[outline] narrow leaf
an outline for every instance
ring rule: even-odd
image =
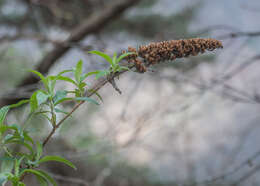
[[[59,76],[65,73],[69,72],[73,72],[73,70],[65,70],[61,72],[56,76]]]
[[[130,55],[135,54],[134,52],[127,52],[125,53],[124,53],[117,58],[116,63],[117,64],[124,58]]]
[[[9,105],[9,108],[15,108],[20,106],[29,102],[29,99],[24,99],[26,100],[22,100],[15,104]]]
[[[57,184],[55,180],[47,173],[41,170],[36,170],[39,172],[43,175],[44,175],[47,180],[54,186],[57,186]]]
[[[76,99],[74,100],[81,101],[87,101],[93,103],[97,105],[99,105],[99,103],[93,99],[88,97],[77,97],[73,99]]]
[[[91,75],[97,74],[101,71],[92,71],[94,72],[89,72],[85,74],[81,77],[81,81],[84,81],[87,77]]]
[[[103,98],[102,97],[97,91],[98,90],[90,89],[89,92],[95,94],[101,101],[102,102],[103,102]]]
[[[71,83],[77,86],[77,83],[75,81],[68,77],[62,76],[58,76],[57,79],[58,80],[66,81]]]
[[[80,62],[79,60],[76,66],[76,68],[74,72],[74,76],[77,83],[81,82],[80,81],[80,78],[82,73],[82,69],[83,63],[81,59]]]
[[[38,164],[51,161],[55,161],[63,163],[75,169],[76,169],[75,165],[70,162],[70,161],[58,156],[47,156],[43,157],[42,159],[40,159],[38,163],[40,163]]]
[[[7,172],[11,173],[13,169],[14,165],[14,161],[13,159],[9,157],[5,157],[5,159],[2,159],[1,162],[1,167],[0,172]]]
[[[31,97],[30,100],[30,104],[31,112],[34,112],[38,107],[37,96],[37,92],[34,92]]]
[[[46,173],[40,170],[32,169],[25,169],[21,172],[20,177],[24,174],[28,172],[29,173],[31,173],[42,178],[42,179],[46,179],[45,180],[50,182],[50,184],[51,182],[53,186],[57,186],[57,185],[54,179],[52,178]]]
[[[34,70],[29,70],[29,72],[31,72],[37,75],[38,76],[39,76],[43,83],[46,89],[48,90],[48,82],[47,82],[45,77],[43,76],[44,75],[39,72]]]
[[[117,54],[118,53],[114,52],[112,61],[113,63],[113,68],[116,64],[117,60]]]
[[[37,161],[41,158],[42,154],[42,150],[43,150],[42,146],[43,145],[38,142],[36,142],[37,151],[36,156],[36,161]]]
[[[109,74],[109,71],[103,70],[105,71],[101,71],[97,74],[96,75],[96,79],[100,79],[98,78],[105,76]]]
[[[13,175],[11,174],[6,173],[2,172],[1,172],[0,175],[0,185],[3,186],[4,186],[4,185],[8,180],[8,176]]]
[[[54,104],[55,106],[61,103],[66,101],[70,101],[74,99],[70,97],[66,98],[63,98],[59,100],[57,100]]]
[[[69,114],[69,113],[63,110],[56,108],[55,107],[55,112],[60,113],[67,114],[65,115]]]
[[[54,103],[54,104],[58,101],[66,97],[68,92],[65,90],[60,91],[62,90],[58,91],[57,91],[53,99]]]
[[[4,121],[9,110],[9,106],[5,106],[1,108],[0,111],[0,127],[2,125]]]
[[[40,186],[49,186],[49,185],[48,181],[44,178],[38,175],[35,175]]]
[[[109,64],[113,66],[113,62],[111,57],[108,55],[104,53],[99,51],[93,50],[94,51],[90,51],[89,53],[97,55],[103,58],[109,63],[111,63]]]
[[[41,104],[46,102],[49,96],[50,95],[45,94],[43,91],[39,90],[37,92],[37,97],[36,95],[37,100],[37,104],[40,105],[41,105]]]

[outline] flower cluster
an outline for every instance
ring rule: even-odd
[[[128,47],[128,52],[132,52],[136,53],[127,57],[128,63],[134,63],[137,71],[142,73],[146,71],[146,67],[152,65],[165,61],[171,60],[175,60],[177,58],[181,58],[191,56],[189,55],[195,56],[200,53],[204,53],[206,50],[211,51],[218,48],[224,48],[221,42],[215,39],[206,39],[194,38],[196,39],[174,40],[158,42],[140,46],[138,50],[132,47]],[[125,52],[127,51],[122,51]]]

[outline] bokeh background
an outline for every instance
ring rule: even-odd
[[[45,153],[64,156],[77,165],[77,172],[59,164],[49,164],[45,166],[62,186],[83,185],[105,186],[152,185],[167,185],[171,186],[184,185],[238,185],[255,186],[260,185],[260,136],[260,83],[260,23],[260,0],[220,0],[216,1],[208,0],[0,0],[0,104],[2,105],[30,95],[30,90],[39,86],[35,81],[25,83],[24,79],[30,77],[27,69],[37,69],[46,74],[55,74],[60,71],[74,67],[81,58],[84,62],[84,72],[107,68],[107,64],[99,58],[86,53],[90,50],[99,50],[111,54],[121,51],[129,46],[137,47],[143,44],[157,41],[198,37],[220,39],[223,43],[224,49],[189,58],[166,62],[154,67],[148,72],[143,74],[129,72],[122,75],[117,83],[123,93],[119,95],[108,83],[99,92],[104,101],[100,106],[85,104],[64,124],[47,146]],[[50,127],[43,117],[34,117],[31,122],[28,130],[41,141],[48,133]],[[8,117],[9,121],[20,123],[25,119],[28,108],[15,110]],[[26,181],[29,185],[38,185],[33,178],[27,176]],[[73,88],[66,84],[59,84],[59,88]],[[69,103],[63,106],[65,110],[70,110],[72,105]],[[73,41],[69,38],[76,35],[82,35]],[[117,4],[124,4],[123,8],[118,8]],[[88,26],[88,30],[80,30]]]

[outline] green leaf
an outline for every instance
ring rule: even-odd
[[[81,77],[81,81],[84,81],[87,77],[91,75],[97,74],[101,71],[92,71],[94,72],[89,72],[85,74],[82,76]]]
[[[1,108],[0,111],[0,127],[2,125],[4,121],[9,110],[9,106],[5,106]]]
[[[3,173],[1,172],[6,172],[11,173],[13,169],[14,165],[14,159],[9,157],[3,157],[1,163],[1,167],[0,172]]]
[[[119,71],[124,70],[132,70],[129,68],[124,66],[120,66],[119,69]]]
[[[18,182],[18,186],[26,186],[25,183],[24,183],[20,181]]]
[[[48,87],[47,91],[48,89],[48,94],[53,95],[54,93],[54,89],[56,84],[57,78],[57,76],[48,76],[47,75],[46,80]]]
[[[30,101],[31,112],[33,112],[38,109],[38,106],[41,105],[41,104],[46,102],[49,96],[50,95],[47,95],[45,91],[39,90],[35,92],[34,92],[31,97],[30,100]]]
[[[104,53],[99,51],[93,50],[94,51],[89,51],[89,53],[97,55],[103,58],[109,63],[110,63],[111,66],[115,65],[113,63],[113,62],[112,58],[108,55]]]
[[[44,75],[39,72],[34,70],[29,70],[29,72],[31,72],[37,75],[38,76],[39,76],[43,83],[45,88],[47,89],[45,90],[49,90],[49,86],[47,81],[45,77],[43,76]]]
[[[65,90],[60,91],[62,90],[58,91],[57,91],[53,99],[54,104],[58,101],[66,97],[68,92]]]
[[[57,79],[58,80],[66,81],[71,83],[77,86],[77,83],[75,81],[68,77],[62,76],[58,76]]]
[[[39,172],[43,175],[44,175],[44,176],[46,179],[47,180],[54,186],[57,186],[57,184],[55,180],[49,175],[47,175],[49,174],[41,170],[36,170]]]
[[[117,58],[116,63],[117,64],[124,58],[130,55],[135,54],[134,52],[127,52],[125,53],[124,53]]]
[[[97,105],[99,105],[99,103],[93,99],[88,97],[66,97],[68,98],[64,98],[58,101],[54,104],[55,106],[62,102],[67,101],[75,100],[76,101],[87,101],[93,103]]]
[[[1,173],[0,174],[0,185],[2,185],[2,186],[7,182],[8,176],[5,175],[7,174]]]
[[[85,82],[81,82],[78,87],[82,93],[82,90],[84,93],[84,86],[85,88],[87,84]]]
[[[14,143],[22,145],[27,148],[30,152],[32,155],[34,152],[32,146],[25,142],[22,142],[24,141],[18,138],[11,138],[9,139],[4,141],[5,144],[9,144]]]
[[[36,151],[36,156],[35,160],[37,161],[41,158],[43,149],[42,144],[41,144],[38,142],[36,142],[37,152]]]
[[[30,99],[30,104],[31,112],[33,112],[38,108],[37,95],[37,91],[33,93]]]
[[[102,71],[98,71],[100,72],[96,74],[96,79],[100,79],[98,78],[108,75],[110,72],[106,70]]]
[[[18,161],[18,159],[15,159],[14,173],[15,176],[18,177],[19,177],[20,170],[20,166],[24,158],[25,157],[21,157]]]
[[[10,126],[2,125],[0,127],[0,137],[1,135],[1,134],[5,133],[8,129],[12,129],[8,127]]]
[[[99,105],[99,103],[93,99],[89,97],[77,97],[75,98],[74,99],[74,100],[81,101],[87,101],[93,103],[97,105]]]
[[[50,182],[50,184],[51,182],[53,186],[57,186],[57,184],[53,178],[43,171],[34,169],[25,169],[21,172],[20,177],[25,173],[27,173],[25,172],[31,173],[42,178],[43,179]]]
[[[41,104],[46,102],[49,96],[50,95],[47,95],[44,91],[38,90],[37,93],[37,97],[36,95],[38,105],[42,105]]]
[[[1,172],[0,175],[0,185],[2,186],[8,181],[8,177],[12,177],[13,175],[11,173]]]
[[[56,76],[59,76],[65,73],[69,72],[73,72],[73,70],[65,70],[61,72]]]
[[[101,102],[104,102],[102,96],[97,92],[93,93],[99,98]]]
[[[80,62],[79,60],[76,66],[76,68],[74,72],[74,76],[77,83],[80,83],[80,80],[82,72],[82,69],[83,63],[81,59]]]
[[[48,186],[49,185],[48,181],[44,178],[40,176],[36,175],[35,175],[40,186]]]
[[[56,108],[55,107],[55,112],[60,113],[67,114],[65,115],[69,114],[69,113],[60,109]]]
[[[101,101],[102,102],[103,102],[103,98],[102,97],[97,91],[97,90],[92,89],[88,90],[91,92],[89,93],[92,93],[96,95]]]
[[[13,104],[9,105],[9,108],[15,108],[20,106],[29,102],[29,99],[24,99],[26,100],[22,100],[15,104]]]
[[[34,141],[33,140],[29,135],[27,131],[23,131],[24,139],[27,141],[31,142],[31,144],[34,144]]]
[[[54,90],[56,83],[56,82],[58,79],[58,77],[65,73],[69,72],[73,72],[73,70],[65,70],[63,71],[57,74],[59,75],[55,76],[48,76],[48,80],[49,78],[51,82],[50,85],[51,95],[53,95]]]
[[[114,52],[112,61],[113,63],[113,68],[116,64],[117,58],[117,54],[118,53]]]
[[[63,163],[75,169],[76,169],[75,165],[70,162],[70,161],[58,156],[46,156],[44,157],[37,162],[40,164],[45,162],[54,161],[55,161]]]
[[[59,100],[58,100],[54,103],[54,107],[55,106],[61,103],[66,101],[70,101],[74,99],[71,97],[66,97],[68,98],[63,98]]]

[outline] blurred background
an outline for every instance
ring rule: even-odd
[[[44,168],[50,171],[60,185],[67,186],[77,185],[81,186],[92,185],[96,186],[163,185],[175,186],[184,185],[240,185],[255,186],[260,185],[260,136],[260,85],[260,36],[260,0],[220,0],[216,1],[206,0],[0,0],[0,104],[4,105],[15,101],[20,98],[29,97],[31,90],[38,86],[34,78],[29,75],[27,69],[36,69],[45,74],[53,74],[74,67],[79,60],[83,59],[85,72],[107,68],[107,64],[100,59],[88,54],[88,50],[99,50],[110,54],[121,51],[129,46],[137,47],[141,45],[156,41],[202,37],[220,39],[223,43],[224,49],[189,58],[166,62],[152,68],[150,72],[142,74],[129,72],[122,75],[117,83],[123,94],[119,95],[108,83],[99,92],[105,102],[98,106],[84,104],[62,127],[47,146],[45,153],[64,156],[77,165],[77,172],[59,164],[49,164]],[[34,117],[29,126],[31,134],[41,140],[47,135],[50,128],[44,118]],[[14,110],[8,118],[9,121],[19,123],[25,119],[28,108]],[[33,178],[27,177],[26,182],[30,185],[38,185]],[[67,84],[59,84],[60,88],[71,87]],[[72,106],[68,103],[63,109],[70,110]]]

